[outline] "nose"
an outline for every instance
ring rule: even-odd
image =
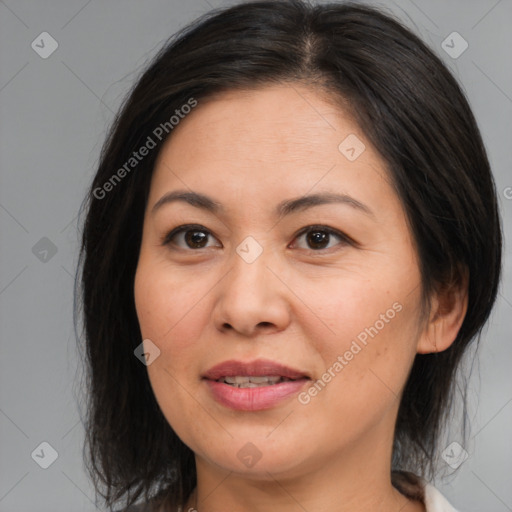
[[[212,318],[217,329],[223,332],[232,330],[246,337],[250,337],[262,334],[268,334],[286,329],[290,322],[291,312],[289,297],[290,293],[289,289],[284,283],[279,266],[273,258],[264,250],[254,261],[249,262],[234,251],[232,259],[233,264],[228,272],[216,288],[217,294]]]

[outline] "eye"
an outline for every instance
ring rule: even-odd
[[[331,248],[336,245],[348,245],[352,242],[349,237],[338,231],[328,227],[319,225],[305,227],[294,239],[294,242],[291,244],[292,248],[299,248],[309,250],[318,251]],[[213,236],[209,230],[200,225],[183,225],[175,228],[165,235],[162,241],[162,245],[174,245],[182,249],[201,249],[208,248],[208,239]],[[304,237],[307,245],[305,248],[296,242]],[[333,244],[333,238],[339,241]]]
[[[309,226],[301,231],[294,240],[294,245],[296,245],[295,241],[305,237],[307,247],[298,247],[301,248],[317,251],[330,248],[339,244],[341,240],[341,245],[350,245],[350,238],[338,231],[328,227],[319,225],[321,226]],[[331,244],[333,238],[338,239],[338,243]]]
[[[176,228],[166,234],[162,241],[162,245],[175,245],[183,249],[200,249],[207,248],[208,238],[212,236],[211,232],[202,226],[200,225],[184,225]]]

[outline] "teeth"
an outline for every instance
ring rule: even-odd
[[[283,378],[279,376],[270,376],[272,377],[264,376],[252,376],[248,378],[251,383],[258,384],[260,384],[269,382],[273,384],[278,382]]]
[[[287,381],[291,380],[285,377],[275,376],[230,376],[219,379],[220,381],[231,385],[236,387],[243,388],[251,388],[264,386],[277,384],[282,381]]]

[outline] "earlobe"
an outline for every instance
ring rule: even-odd
[[[418,340],[417,353],[424,354],[437,352],[441,352],[449,348],[455,340],[461,327],[467,311],[468,303],[468,274],[464,271],[464,276],[455,284],[445,286],[437,292],[432,300],[432,306],[429,320],[422,334]]]

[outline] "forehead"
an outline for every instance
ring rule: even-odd
[[[336,154],[338,150],[337,142],[343,131],[360,132],[358,126],[349,116],[344,114],[322,98],[317,91],[297,84],[291,85],[284,84],[263,87],[249,90],[234,90],[226,91],[198,101],[198,105],[191,114],[185,117],[172,133],[167,146],[177,146],[184,144],[195,148],[194,152],[180,155],[181,162],[190,161],[207,156],[229,160],[242,155],[246,161],[258,160],[263,161],[266,156],[304,158],[321,152],[326,156]]]
[[[152,201],[157,201],[156,193],[175,188],[189,188],[207,193],[214,190],[227,196],[231,193],[253,192],[253,196],[245,199],[255,201],[261,191],[268,200],[275,195],[275,199],[309,192],[332,191],[343,193],[360,189],[363,182],[367,197],[374,190],[376,202],[386,192],[393,194],[384,162],[362,132],[355,120],[314,89],[298,84],[265,86],[252,90],[233,90],[220,93],[198,103],[194,110],[182,119],[162,148],[156,163],[152,184]]]

